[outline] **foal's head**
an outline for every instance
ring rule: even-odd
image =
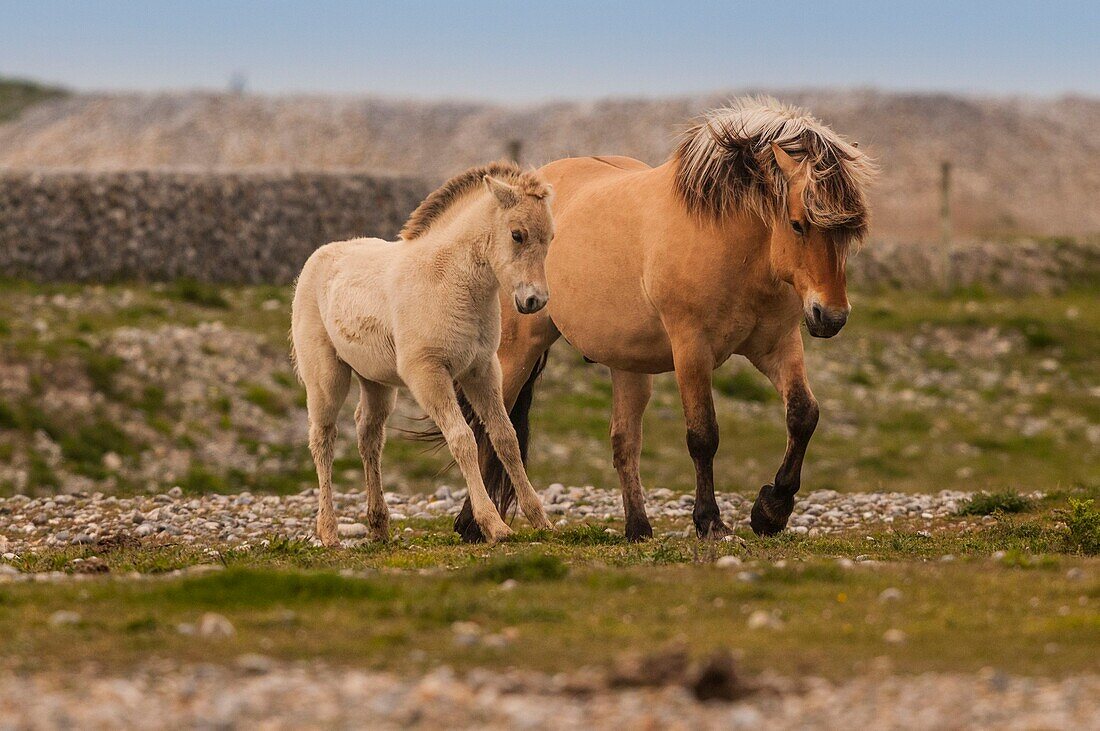
[[[492,211],[488,258],[501,287],[512,292],[516,308],[522,314],[530,314],[541,310],[547,303],[549,296],[544,266],[544,262],[548,247],[554,235],[554,227],[550,207],[551,189],[545,182],[535,179],[533,173],[526,173],[512,184],[492,175],[484,175],[483,182],[496,204]]]

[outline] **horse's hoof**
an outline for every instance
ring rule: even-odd
[[[625,529],[625,537],[630,542],[641,542],[649,540],[653,538],[653,531],[650,523],[645,516],[639,518],[629,517],[627,519]]]
[[[720,541],[734,533],[725,525],[720,518],[707,519],[696,523],[696,532],[699,539],[715,541]]]
[[[468,501],[464,506],[455,520],[453,528],[459,535],[463,542],[473,544],[485,542],[485,538],[480,528],[474,519]]]
[[[794,507],[795,499],[793,495],[782,495],[773,484],[769,484],[762,487],[753,505],[750,516],[750,525],[755,534],[759,536],[772,536],[777,534],[785,528],[789,517]]]

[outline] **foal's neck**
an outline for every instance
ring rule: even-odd
[[[445,220],[440,222],[425,235],[425,244],[435,251],[440,264],[438,276],[453,281],[464,289],[473,303],[478,304],[496,299],[499,283],[489,259],[489,251],[493,229],[491,225],[493,204],[488,194],[481,193],[472,196],[466,201],[455,203],[457,210]]]

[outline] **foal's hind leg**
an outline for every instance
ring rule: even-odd
[[[358,446],[364,467],[368,508],[368,525],[371,538],[382,541],[389,540],[389,517],[382,490],[381,475],[381,455],[385,440],[385,424],[395,405],[396,389],[358,377],[360,389],[360,400],[355,412]]]
[[[295,347],[298,357],[298,369],[306,388],[309,425],[309,445],[318,476],[319,488],[319,508],[317,518],[317,536],[325,546],[338,545],[337,523],[332,498],[332,468],[337,430],[336,423],[339,411],[346,398],[350,383],[351,368],[339,359],[329,343],[315,343],[307,347],[295,338]]]
[[[639,541],[651,538],[653,534],[646,512],[644,494],[640,479],[640,456],[642,445],[642,418],[651,394],[652,375],[613,370],[611,371],[613,403],[610,431],[614,465],[620,480],[625,517],[626,538],[631,541]]]
[[[800,488],[801,469],[808,445],[817,425],[819,414],[818,404],[811,391],[806,377],[801,332],[796,329],[779,343],[778,347],[769,354],[751,359],[755,366],[770,378],[784,400],[788,435],[787,446],[783,461],[774,478],[774,482],[761,488],[752,508],[749,523],[757,535],[773,535],[784,529],[794,506],[795,495]]]

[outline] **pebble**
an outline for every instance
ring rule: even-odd
[[[739,557],[728,555],[727,556],[723,556],[717,559],[715,566],[719,568],[728,568],[741,566],[743,562]]]
[[[212,612],[208,612],[203,614],[197,626],[197,632],[199,636],[208,639],[229,639],[235,637],[236,633],[234,625],[224,616],[220,614]]]
[[[360,538],[365,537],[368,533],[367,526],[362,523],[353,523],[349,524],[338,524],[337,530],[340,537],[349,538]]]
[[[62,626],[79,624],[82,620],[82,616],[77,612],[69,610],[59,610],[51,614],[48,621],[51,626]]]
[[[879,594],[878,599],[879,603],[884,603],[900,601],[903,597],[901,590],[895,587],[890,587],[885,589]]]

